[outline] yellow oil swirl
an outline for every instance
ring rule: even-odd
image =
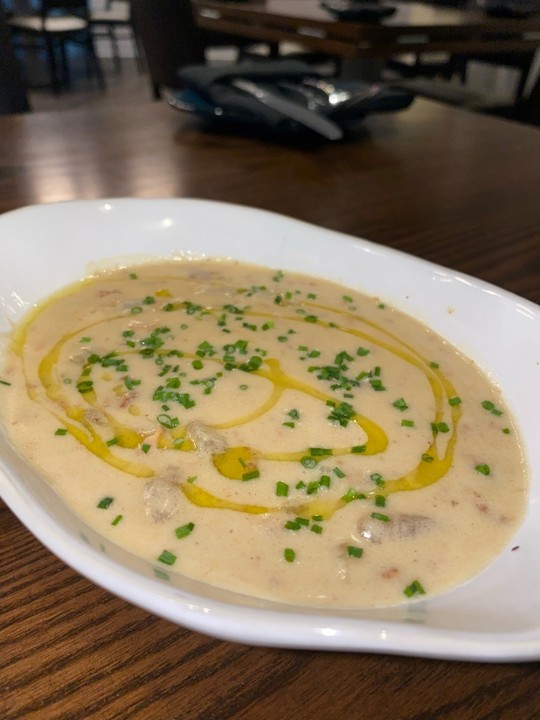
[[[63,336],[43,356],[38,368],[38,378],[47,398],[56,408],[55,414],[63,423],[68,432],[90,452],[109,465],[136,477],[147,478],[156,474],[150,465],[131,461],[113,452],[90,418],[89,409],[97,410],[105,420],[108,431],[113,434],[116,445],[127,450],[140,450],[147,436],[119,422],[101,407],[95,390],[91,388],[81,394],[80,404],[74,405],[68,398],[65,389],[57,379],[57,368],[62,351],[73,338],[101,324],[126,317],[117,315],[102,319]],[[378,325],[351,312],[334,307],[305,302],[304,305],[322,310],[341,320],[337,323],[317,318],[315,322],[329,333],[351,335],[387,351],[420,371],[429,384],[435,405],[434,426],[444,418],[448,399],[456,395],[455,388],[440,370],[435,368],[413,348]],[[417,490],[436,482],[448,472],[452,464],[461,412],[460,405],[450,407],[451,428],[441,453],[435,432],[422,458],[415,467],[401,477],[385,481],[384,487],[377,489],[377,494],[386,495],[396,492]],[[336,402],[335,397],[285,372],[276,358],[266,358],[260,367],[250,373],[271,383],[270,396],[254,410],[244,415],[213,426],[214,430],[225,430],[250,423],[268,413],[278,402],[286,391],[294,390],[325,403]],[[311,453],[308,447],[291,452],[260,452],[253,447],[231,447],[211,459],[221,476],[234,480],[242,480],[245,474],[259,468],[261,461],[278,462],[298,462]],[[188,501],[203,507],[225,509],[252,514],[273,512],[284,508],[235,503],[218,497],[198,486],[182,482],[181,488]],[[389,442],[385,431],[370,418],[356,412],[348,419],[359,428],[362,455],[375,455],[385,451]],[[160,427],[155,447],[160,450],[179,450],[193,453],[196,449],[193,441],[186,437],[186,426],[166,430]],[[306,503],[288,506],[287,510],[330,518],[346,501],[318,497]],[[13,337],[13,349],[23,358],[29,329],[47,305],[36,309],[17,329]],[[296,315],[288,315],[282,308],[273,312],[244,310],[245,317],[266,317],[296,323],[303,321]],[[327,454],[313,459],[317,462],[325,457],[347,455],[357,451],[353,447],[329,448]],[[90,377],[93,368],[86,363],[77,382],[82,383]],[[360,320],[377,334],[349,326],[348,321]],[[154,293],[157,298],[170,298],[174,295],[166,288],[162,287]],[[39,402],[38,392],[27,379],[28,393],[32,399]],[[206,314],[215,316],[222,311],[222,307],[204,307]],[[168,304],[175,310],[185,306],[182,300]],[[212,362],[223,365],[220,358],[206,358]],[[78,284],[64,295],[77,291],[82,285]]]

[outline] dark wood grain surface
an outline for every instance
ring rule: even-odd
[[[161,103],[131,109],[75,111],[0,118],[0,212],[30,204],[97,197],[202,197],[264,208],[382,243],[475,275],[540,303],[540,131],[419,101],[403,114],[371,117],[352,139],[337,145],[290,144],[203,129],[193,118],[180,116]],[[539,663],[484,664],[366,654],[309,652],[248,647],[212,639],[170,624],[124,602],[79,576],[43,548],[0,502],[0,719],[5,720],[93,719],[190,720],[360,719],[407,720],[534,720],[540,718]],[[9,252],[10,238],[0,237],[1,253]]]

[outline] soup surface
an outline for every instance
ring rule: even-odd
[[[162,567],[223,588],[268,599],[319,606],[360,607],[392,605],[443,592],[475,575],[503,550],[523,518],[528,480],[515,428],[498,392],[471,362],[429,329],[375,299],[322,280],[232,262],[183,260],[123,269],[97,275],[59,293],[32,311],[15,329],[0,372],[2,420],[13,446],[36,466],[78,515],[110,540]]]

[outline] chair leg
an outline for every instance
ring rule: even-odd
[[[102,68],[94,46],[93,37],[89,31],[86,41],[86,45],[87,55],[95,72],[98,82],[99,86],[101,90],[106,90],[106,85],[105,80]]]
[[[121,56],[120,58],[118,39],[116,35],[114,27],[110,26],[108,28],[108,35],[111,47],[114,68],[117,73],[120,74],[122,69],[121,64]]]
[[[61,84],[59,80],[57,66],[54,43],[54,39],[49,35],[45,35],[44,38],[45,45],[48,62],[52,91],[57,94],[61,92]]]
[[[60,38],[59,41],[60,55],[61,65],[61,87],[71,88],[71,76],[69,68],[66,50],[66,44],[63,38]]]
[[[144,50],[138,34],[133,30],[132,33],[133,40],[135,53],[135,57],[137,69],[140,74],[145,73],[146,67],[144,56]]]
[[[532,60],[523,66],[522,65],[519,82],[516,90],[515,99],[515,104],[518,105],[523,101],[525,89],[531,68],[532,64]]]

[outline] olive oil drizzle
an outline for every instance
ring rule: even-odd
[[[435,405],[435,414],[432,426],[442,421],[448,413],[452,422],[450,431],[442,444],[434,430],[425,453],[417,466],[399,478],[386,480],[384,487],[366,493],[367,497],[416,490],[436,482],[447,473],[452,463],[461,412],[460,405],[447,407],[446,401],[457,394],[453,385],[440,370],[435,368],[413,348],[377,324],[347,310],[305,301],[295,304],[322,311],[340,319],[339,323],[316,317],[315,323],[329,332],[353,336],[391,353],[420,371],[429,384]],[[59,409],[53,412],[64,424],[69,433],[99,459],[126,473],[143,478],[151,477],[156,473],[150,466],[130,461],[113,453],[88,418],[84,407],[71,404],[61,386],[54,377],[63,348],[76,337],[101,324],[126,319],[126,315],[115,315],[98,321],[65,335],[42,357],[38,370],[39,381],[47,397]],[[225,430],[247,424],[265,415],[276,405],[287,390],[295,390],[325,403],[336,401],[336,397],[284,372],[278,359],[266,357],[260,367],[250,373],[269,381],[272,387],[269,397],[256,409],[242,416],[212,426],[217,430]],[[181,488],[186,498],[197,505],[256,514],[286,509],[310,512],[328,517],[345,505],[345,501],[316,498],[312,502],[272,507],[235,503],[216,497],[199,486],[181,483]],[[225,452],[212,457],[215,468],[225,477],[239,481],[247,469],[258,468],[260,461],[279,462],[299,462],[307,453],[307,449],[291,452],[259,452],[252,448],[228,448]],[[120,448],[139,451],[148,433],[140,433],[116,421],[114,417],[100,408],[96,392],[92,389],[81,396],[82,402],[102,412]],[[370,419],[356,412],[349,418],[362,432],[363,455],[373,455],[384,452],[389,441],[383,429]],[[183,426],[170,431],[160,430],[156,447],[163,450],[174,449],[192,453],[196,449]],[[32,313],[19,327],[13,336],[13,348],[23,361],[28,331],[44,309],[61,295],[57,295]],[[254,310],[249,307],[241,311],[244,317],[264,317],[298,324],[304,322],[302,316],[288,314],[287,306],[278,307],[273,312]],[[353,447],[331,448],[328,454],[334,456],[352,454]],[[204,306],[204,314],[214,317],[223,311],[223,306]],[[359,322],[375,330],[377,334],[349,326],[347,320]],[[37,402],[41,402],[27,376],[27,389],[30,397]],[[92,371],[92,365],[84,364],[79,380],[88,378]],[[176,297],[168,289],[162,288],[154,293],[156,297]],[[75,292],[92,278],[63,293],[61,298]],[[223,359],[211,357],[204,361],[224,365]],[[174,302],[175,309],[181,309],[185,301]],[[159,311],[163,308],[156,304],[151,310]],[[185,358],[197,356],[185,352]],[[120,277],[118,282],[132,282]],[[126,354],[138,352],[126,350]],[[158,354],[167,352],[162,348]]]

